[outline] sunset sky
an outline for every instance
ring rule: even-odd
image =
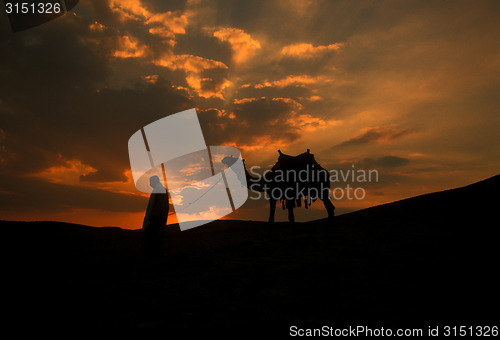
[[[129,137],[140,128],[163,117],[190,108],[196,108],[207,145],[228,145],[238,147],[248,166],[260,166],[263,172],[276,162],[279,149],[294,156],[309,149],[325,169],[378,169],[379,182],[358,184],[366,190],[365,200],[335,200],[338,214],[425,193],[466,185],[500,173],[500,1],[336,1],[276,0],[254,1],[81,0],[67,15],[28,30],[12,33],[2,5],[0,20],[0,220],[57,220],[100,226],[141,227],[148,196],[135,189],[131,176],[127,145]],[[225,218],[267,220],[268,210],[265,200],[249,200],[241,209]],[[298,221],[326,217],[322,202],[316,202],[309,211],[297,211]],[[286,213],[279,208],[276,220],[286,220]]]

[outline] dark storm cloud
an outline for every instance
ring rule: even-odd
[[[240,88],[237,93],[237,98],[252,98],[256,97],[258,98],[267,96],[273,98],[301,98],[313,95],[310,87],[292,84],[292,85],[280,87],[266,87],[256,88],[253,86],[248,86]]]
[[[299,128],[288,119],[300,108],[300,104],[288,98],[263,98],[251,98],[235,102],[230,107],[227,112],[215,109],[201,110],[199,116],[207,141],[210,140],[212,145],[216,145],[222,143],[234,142],[238,145],[255,145],[264,138],[270,141],[274,140],[286,143],[298,138],[301,134]],[[279,130],[279,134],[275,133]]]
[[[390,156],[386,156],[375,158],[366,158],[360,161],[360,166],[364,168],[368,168],[389,167],[398,167],[406,165],[409,163],[409,159],[401,157],[389,155]]]
[[[263,31],[270,40],[281,42],[282,46],[295,43],[308,42],[318,45],[326,45],[344,40],[361,32],[376,32],[390,29],[408,17],[423,12],[436,6],[433,1],[386,1],[378,4],[368,0],[361,0],[354,3],[348,0],[340,1],[319,0],[311,1],[296,1],[278,0],[272,1],[260,0],[256,1],[222,0],[200,2],[197,7],[199,15],[203,15],[206,21],[211,20],[221,26],[238,27],[252,34]],[[444,3],[437,6],[445,8],[449,5]],[[314,66],[313,62],[308,65]]]
[[[233,111],[237,118],[246,124],[258,134],[263,131],[271,125],[283,126],[286,130],[286,123],[285,119],[288,118],[290,113],[299,109],[300,109],[300,104],[288,98],[255,98],[257,99],[244,100],[233,103]]]
[[[198,28],[188,28],[186,34],[180,35],[176,38],[176,43],[173,49],[176,54],[184,54],[197,55],[204,58],[221,61],[226,65],[230,65],[232,56],[231,47],[228,43],[223,42],[208,33],[206,30]]]
[[[142,211],[147,203],[147,199],[140,196],[127,195],[91,188],[84,188],[61,184],[51,183],[32,178],[4,175],[0,177],[0,199],[3,211],[13,211],[26,212],[41,211],[58,212],[76,208],[97,209],[106,211],[123,212],[138,212]]]
[[[82,89],[62,90],[58,92],[59,97],[49,103],[45,100],[33,101],[25,106],[26,112],[22,117],[9,117],[9,124],[5,129],[5,147],[19,157],[12,170],[23,173],[32,173],[52,165],[58,153],[69,159],[76,158],[98,170],[96,174],[86,175],[84,179],[98,181],[107,181],[126,180],[122,173],[128,168],[127,140],[137,129],[169,114],[189,108],[192,104],[184,97],[173,90],[169,83],[160,80],[155,84],[142,85],[132,89],[103,89],[98,92]]]
[[[407,129],[403,129],[385,128],[376,127],[372,128],[368,128],[360,134],[337,145],[336,147],[342,147],[363,145],[369,143],[384,141],[392,141],[402,137],[408,135],[411,131]]]
[[[174,89],[171,83],[160,78],[153,84],[138,81],[134,88],[106,88],[106,78],[111,75],[110,62],[112,52],[118,45],[116,32],[105,30],[96,32],[89,27],[86,21],[76,16],[70,15],[57,20],[57,25],[43,25],[37,30],[17,34],[0,44],[0,71],[9,81],[0,83],[2,106],[2,128],[4,136],[3,148],[16,156],[16,162],[4,164],[3,171],[14,171],[18,173],[32,173],[54,164],[59,153],[66,159],[76,158],[98,170],[82,179],[97,181],[108,181],[125,180],[123,173],[128,166],[126,142],[131,134],[141,127],[164,116],[193,106],[183,93]]]
[[[188,1],[186,0],[167,0],[169,1],[161,0],[154,0],[150,1],[144,2],[144,6],[149,10],[152,12],[160,12],[160,13],[168,11],[176,11],[185,10]]]

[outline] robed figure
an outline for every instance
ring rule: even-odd
[[[161,256],[164,236],[164,230],[166,225],[169,209],[169,203],[167,190],[162,184],[158,176],[152,176],[150,179],[150,184],[153,190],[150,196],[143,223],[142,230],[142,254],[146,256]]]

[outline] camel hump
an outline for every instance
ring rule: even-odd
[[[279,155],[283,155],[282,151],[279,149],[278,150]],[[310,154],[310,149],[307,149],[307,153]]]

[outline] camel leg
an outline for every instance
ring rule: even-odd
[[[294,201],[292,200],[288,200],[287,199],[286,204],[288,211],[288,219],[290,223],[294,223],[295,221],[293,210],[294,206]]]
[[[328,218],[331,222],[333,220],[335,213],[335,207],[328,197],[324,199],[322,199],[323,202],[328,214]]]
[[[277,201],[271,197],[269,199],[270,208],[269,223],[273,223],[274,221],[276,207]]]

